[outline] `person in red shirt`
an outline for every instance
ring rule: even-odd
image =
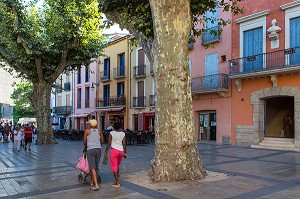
[[[25,152],[27,149],[27,143],[28,145],[28,150],[31,151],[31,150],[30,146],[31,148],[32,139],[33,131],[29,124],[26,124],[25,128],[24,129],[25,146]]]

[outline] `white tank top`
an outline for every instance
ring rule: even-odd
[[[125,137],[125,133],[122,131],[118,132],[116,131],[112,131],[109,133],[113,136],[112,137],[111,147],[120,151],[124,151],[122,143],[123,138]]]

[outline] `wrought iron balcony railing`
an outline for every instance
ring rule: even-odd
[[[71,106],[60,106],[58,107],[53,107],[53,113],[56,114],[70,114],[71,112]]]
[[[146,75],[146,65],[138,65],[140,66],[136,66],[135,65],[134,70],[133,76],[136,78],[145,77]]]
[[[202,93],[214,91],[223,91],[228,89],[228,76],[227,74],[219,73],[221,74],[210,75],[192,78],[192,88],[191,86],[192,93]]]
[[[101,72],[100,73],[100,81],[103,82],[111,80],[110,79],[110,71],[103,71]]]
[[[155,105],[155,95],[150,95],[149,98],[149,105],[150,107],[154,107]]]
[[[277,51],[273,52],[260,54],[236,59],[233,59],[229,61],[229,67],[230,75],[236,75],[246,73],[250,73],[263,71],[280,69],[285,68],[297,66],[297,65],[300,66],[300,47],[293,47],[295,48],[291,48]]]
[[[70,91],[71,88],[70,83],[71,82],[68,82],[64,83],[64,90],[66,91]]]
[[[137,108],[141,107],[145,107],[145,104],[146,96],[136,96],[138,97],[133,97],[133,107]]]
[[[218,42],[220,41],[220,27],[218,26],[214,26],[216,27],[209,28],[204,30],[201,34],[201,44],[204,45],[205,45]]]
[[[98,107],[105,107],[116,106],[125,107],[126,105],[126,97],[124,96],[118,96],[120,97],[113,96],[115,97],[109,96],[111,97],[96,98],[95,101],[95,106]]]
[[[116,79],[120,78],[124,78],[126,76],[125,71],[125,66],[119,66],[113,69],[113,77]]]

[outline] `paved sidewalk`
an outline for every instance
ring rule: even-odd
[[[136,183],[129,177],[139,176],[143,174],[147,181],[146,173],[149,169],[149,163],[152,158],[154,149],[154,145],[150,144],[128,146],[128,158],[123,161],[121,165],[121,188],[115,188],[111,186],[113,179],[110,169],[108,165],[100,165],[101,169],[100,174],[103,179],[98,192],[90,191],[88,184],[83,184],[76,179],[79,173],[75,168],[78,159],[81,155],[83,143],[78,141],[72,141],[58,140],[59,144],[55,145],[33,146],[31,152],[26,152],[22,150],[18,153],[12,151],[12,143],[6,144],[0,144],[1,157],[0,158],[0,198],[7,198],[106,198],[129,199],[148,199],[152,198],[159,199],[188,198],[215,199],[227,198],[234,199],[260,198],[265,199],[269,198],[276,199],[290,199],[300,198],[300,153],[296,152],[269,150],[264,150],[245,148],[226,145],[218,145],[210,143],[200,143],[199,146],[203,162],[208,172],[218,172],[223,174],[227,174],[225,179],[208,180],[178,183],[184,186],[177,186],[174,182],[172,188],[155,188]]]

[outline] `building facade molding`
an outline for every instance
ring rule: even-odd
[[[291,2],[283,5],[279,7],[283,10],[290,9],[290,8],[300,5],[300,0],[296,0],[296,1]]]
[[[247,16],[236,19],[235,22],[239,24],[247,21],[255,19],[261,17],[268,15],[270,12],[270,10],[266,10],[252,14],[248,15]]]

